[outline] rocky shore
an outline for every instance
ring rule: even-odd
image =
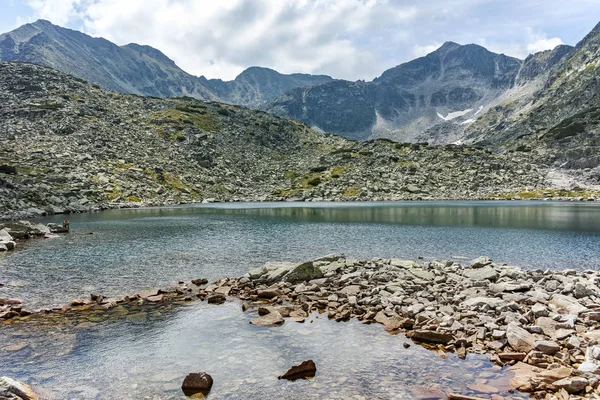
[[[491,360],[501,366],[509,366],[515,374],[512,384],[518,391],[531,393],[534,398],[559,399],[598,398],[600,391],[600,272],[568,270],[561,271],[525,270],[512,266],[498,265],[488,258],[482,257],[467,263],[450,260],[429,262],[395,259],[353,260],[340,255],[331,255],[305,263],[271,262],[252,270],[244,277],[223,279],[210,284],[204,279],[178,283],[174,287],[143,292],[135,295],[108,299],[94,293],[89,299],[75,300],[71,305],[47,310],[27,310],[18,300],[0,299],[0,318],[9,324],[12,319],[55,313],[84,313],[90,310],[108,310],[133,304],[192,301],[200,299],[212,304],[221,304],[230,299],[240,298],[243,310],[257,312],[258,317],[250,321],[256,326],[273,327],[289,321],[302,322],[313,312],[325,313],[330,320],[343,321],[355,318],[367,324],[376,323],[392,334],[403,333],[408,338],[446,357],[448,353],[455,353],[461,358],[467,358],[469,353],[490,354]],[[410,345],[399,335],[398,346]]]

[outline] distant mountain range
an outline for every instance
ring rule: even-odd
[[[151,47],[134,44],[118,46],[102,38],[96,38],[40,20],[0,36],[0,61],[30,62],[49,66],[115,91],[160,97],[187,96],[262,109],[278,116],[299,120],[318,130],[359,140],[387,138],[403,142],[428,142],[436,144],[473,143],[511,148],[527,148],[538,144],[565,149],[565,157],[554,162],[583,168],[600,164],[600,100],[600,24],[575,47],[564,45],[532,55],[523,60],[494,53],[474,44],[460,45],[449,41],[432,53],[390,69],[371,82],[335,80],[328,76],[300,74],[284,75],[266,68],[250,67],[230,82],[189,75],[161,52]]]
[[[301,74],[284,75],[267,68],[251,67],[240,74],[235,80],[227,82],[219,79],[208,79],[191,75],[182,70],[170,59],[160,51],[149,46],[134,44],[119,46],[102,38],[94,38],[80,32],[60,27],[44,20],[39,20],[33,23],[24,25],[11,32],[0,35],[0,61],[10,61],[27,62],[48,66],[96,84],[106,89],[120,92],[159,97],[189,96],[205,100],[215,100],[252,107],[257,107],[291,89],[296,87],[317,84],[333,80],[330,76]]]

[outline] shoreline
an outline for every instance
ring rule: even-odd
[[[403,333],[414,342],[436,351],[441,355],[454,352],[462,359],[471,353],[491,355],[491,360],[502,367],[508,367],[516,374],[511,383],[514,388],[540,398],[557,393],[575,394],[589,398],[600,393],[600,314],[600,272],[565,270],[559,271],[523,270],[517,267],[496,264],[486,257],[481,257],[466,264],[454,260],[425,262],[395,259],[352,260],[340,255],[329,255],[306,263],[270,262],[238,278],[225,278],[209,284],[206,280],[180,281],[173,287],[142,292],[135,295],[109,299],[93,294],[89,300],[75,300],[69,305],[52,309],[32,311],[25,309],[21,303],[5,305],[0,317],[6,325],[22,319],[43,318],[48,314],[103,312],[128,303],[136,305],[187,302],[199,299],[212,304],[221,304],[233,298],[241,300],[243,312],[258,312],[259,317],[250,322],[260,327],[275,327],[287,321],[301,323],[313,312],[326,314],[329,319],[340,322],[355,319],[367,324],[377,323],[390,333]]]
[[[73,210],[61,212],[50,212],[42,210],[30,211],[26,210],[13,212],[6,214],[0,214],[0,222],[7,222],[42,218],[57,215],[70,215],[94,213],[113,210],[140,209],[149,209],[165,207],[186,206],[205,204],[250,203],[363,203],[400,203],[404,202],[408,203],[435,202],[466,202],[470,201],[479,202],[533,202],[566,203],[596,203],[600,202],[600,197],[565,197],[549,198],[545,197],[525,198],[503,198],[499,197],[471,198],[417,198],[397,199],[385,198],[363,199],[356,198],[330,199],[319,198],[297,199],[266,199],[262,198],[254,199],[239,199],[217,200],[213,199],[200,201],[169,203],[160,204],[146,203],[110,203],[99,205],[83,210]]]

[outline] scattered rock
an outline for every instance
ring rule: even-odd
[[[299,365],[292,367],[282,375],[277,378],[280,379],[284,379],[293,381],[299,379],[305,379],[314,377],[316,373],[316,365],[312,360],[308,360],[303,362]]]
[[[207,395],[210,391],[213,384],[213,380],[211,376],[204,372],[198,373],[191,373],[186,376],[183,382],[181,387],[183,391],[186,396],[191,396],[195,394],[200,393]]]

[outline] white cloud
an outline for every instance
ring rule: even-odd
[[[434,51],[443,45],[441,44],[443,43],[436,43],[432,44],[426,45],[421,45],[415,44],[413,47],[412,54],[415,58],[424,56]]]
[[[551,48],[562,43],[561,38],[573,41],[586,32],[563,36],[580,28],[581,20],[592,26],[596,23],[594,15],[600,15],[600,2],[593,0],[565,3],[560,0],[438,0],[421,1],[417,0],[20,0],[30,6],[31,13],[18,21],[30,21],[36,18],[45,18],[57,24],[81,30],[94,36],[100,36],[121,45],[133,42],[158,48],[185,70],[196,75],[232,79],[247,67],[255,65],[273,68],[284,73],[300,72],[329,74],[337,78],[369,80],[379,75],[386,69],[437,49],[445,41],[480,44],[492,51],[523,58],[530,53]]]
[[[53,23],[61,25],[67,24],[72,19],[77,16],[77,7],[81,4],[82,0],[25,0],[29,7],[33,10],[35,17],[51,20]]]
[[[530,53],[534,53],[546,50],[550,50],[560,45],[564,44],[560,38],[555,37],[553,38],[540,38],[533,41],[527,44],[527,51]]]

